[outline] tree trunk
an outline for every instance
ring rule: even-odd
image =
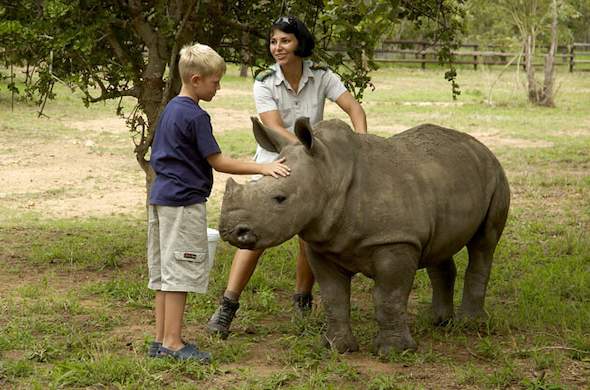
[[[139,164],[146,174],[146,188],[148,192],[155,177],[155,174],[146,156],[150,149],[153,139],[162,101],[164,85],[162,75],[164,70],[152,72],[143,72],[146,74],[138,102],[147,118],[146,129],[145,136],[142,136],[141,142],[136,149],[136,157]]]
[[[539,104],[544,106],[553,107],[555,106],[554,101],[555,67],[555,53],[557,48],[558,34],[558,28],[557,21],[558,17],[557,12],[557,0],[552,0],[552,14],[551,37],[551,42],[549,52],[545,57],[544,72],[544,82],[541,99]]]
[[[525,69],[527,74],[528,88],[528,100],[532,103],[537,104],[539,100],[539,95],[538,90],[536,85],[535,72],[533,64],[534,46],[534,34],[531,32],[529,32],[526,38],[525,43]]]
[[[240,51],[241,57],[242,62],[240,70],[240,77],[248,77],[248,67],[250,63],[250,54],[248,49],[249,43],[249,35],[247,32],[243,32],[241,37],[241,41],[242,47]]]

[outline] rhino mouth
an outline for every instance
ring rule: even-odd
[[[258,237],[254,232],[248,225],[244,224],[239,224],[231,229],[221,231],[221,238],[229,242],[229,243],[242,249],[254,249],[258,241]]]

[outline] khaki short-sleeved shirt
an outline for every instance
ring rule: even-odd
[[[328,69],[312,68],[312,61],[304,61],[302,77],[300,82],[298,91],[294,91],[285,78],[279,65],[273,64],[267,74],[262,80],[255,80],[253,91],[257,113],[279,110],[284,126],[293,133],[295,120],[300,117],[308,117],[312,125],[323,119],[324,107],[326,98],[335,101],[347,90],[338,76]],[[265,150],[258,144],[255,157],[256,162],[270,162],[275,160],[279,154]]]

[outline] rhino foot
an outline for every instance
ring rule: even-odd
[[[409,334],[406,335],[392,334],[389,332],[380,332],[377,336],[374,341],[373,348],[375,353],[381,356],[387,356],[391,351],[402,352],[407,350],[414,351],[417,349],[417,344]]]
[[[354,352],[359,350],[358,342],[357,342],[355,337],[351,333],[344,335],[331,335],[331,336],[327,334],[322,337],[324,346],[335,350],[340,353],[350,352]]]
[[[454,311],[452,303],[447,305],[437,302],[436,305],[433,301],[432,310],[432,314],[433,318],[432,319],[434,325],[439,326],[444,326],[448,324],[452,321],[454,315]],[[452,297],[450,301],[452,302]]]
[[[474,309],[465,307],[461,307],[457,314],[457,318],[459,321],[476,322],[485,322],[489,319],[489,315],[482,308],[478,308]]]
[[[433,318],[433,325],[443,327],[447,326],[452,323],[453,319],[453,315],[437,315],[435,314]]]

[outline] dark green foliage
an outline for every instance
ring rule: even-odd
[[[54,97],[53,84],[59,81],[84,92],[86,104],[129,96],[137,98],[137,107],[126,113],[133,134],[139,163],[149,176],[150,170],[146,160],[159,112],[179,90],[180,82],[176,64],[180,48],[192,42],[204,43],[219,51],[228,62],[243,63],[259,69],[270,62],[267,45],[268,29],[272,21],[282,14],[298,15],[312,29],[319,43],[314,60],[326,63],[341,75],[348,89],[360,99],[370,82],[369,72],[377,68],[372,60],[374,47],[381,37],[399,20],[406,19],[419,25],[428,20],[436,26],[434,35],[443,45],[440,55],[441,63],[450,63],[450,50],[457,40],[462,24],[462,1],[425,0],[417,1],[322,1],[316,0],[296,1],[198,1],[176,2],[153,1],[143,2],[95,1],[29,0],[0,5],[0,58],[5,64],[23,66],[26,72],[25,89],[27,97],[36,97],[42,113],[46,100]],[[347,56],[329,53],[326,49],[335,46],[343,47]],[[452,68],[446,76],[456,93],[455,73]],[[7,87],[18,93],[16,85],[12,81]],[[10,70],[9,78],[13,79],[14,72]],[[120,105],[116,112],[123,113]]]

